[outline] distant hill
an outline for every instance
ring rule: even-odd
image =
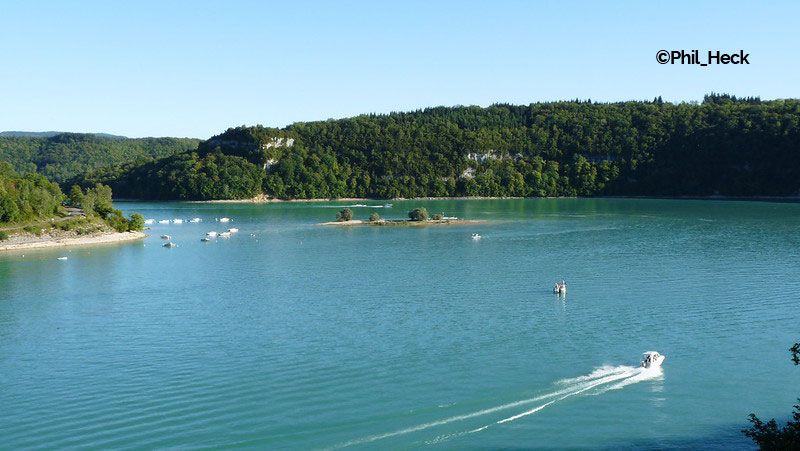
[[[57,135],[69,133],[70,132],[50,131],[37,132],[23,131],[0,131],[0,137],[18,137],[41,138],[49,138]],[[95,136],[113,139],[127,139],[127,137],[120,135],[116,135],[105,133],[87,133]]]
[[[141,163],[197,149],[200,140],[191,138],[128,138],[121,136],[101,134],[43,132],[1,132],[0,137],[0,161],[7,161],[20,173],[37,172],[62,185],[76,176],[101,168],[135,163]]]
[[[138,164],[120,165],[87,173],[79,183],[85,186],[100,182],[110,185],[119,197],[146,199],[210,199],[249,198],[261,193],[280,198],[335,198],[350,197],[395,198],[472,196],[515,197],[624,195],[632,196],[800,196],[800,99],[766,100],[711,94],[701,104],[633,101],[613,103],[578,101],[510,105],[437,107],[410,112],[359,116],[337,120],[297,123],[278,129],[257,126],[232,128],[201,143],[195,151]]]

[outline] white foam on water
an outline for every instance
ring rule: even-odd
[[[572,391],[556,399],[519,414],[497,421],[496,424],[501,424],[513,421],[530,415],[536,413],[557,402],[567,398],[587,391],[602,385],[621,380],[632,378],[640,373],[640,369],[631,367],[615,367],[613,372],[612,370],[609,375],[588,379],[588,382],[582,382]],[[622,371],[617,368],[624,368]]]
[[[563,388],[538,396],[492,407],[469,413],[454,416],[394,431],[353,440],[334,446],[334,449],[369,443],[388,438],[416,432],[451,423],[479,417],[549,399],[551,400],[533,408],[484,426],[460,433],[448,434],[436,437],[431,443],[440,443],[452,438],[485,430],[492,424],[505,424],[536,413],[564,399],[587,392],[593,389],[600,389],[596,394],[602,393],[646,380],[657,378],[663,374],[660,368],[649,369],[621,365],[623,366],[604,366],[596,369],[587,375],[557,381],[555,385]]]
[[[629,385],[648,380],[654,380],[663,378],[663,369],[660,367],[646,369],[644,368],[639,368],[637,373],[630,377],[608,386],[602,386],[596,394],[601,394],[613,390],[617,390]]]

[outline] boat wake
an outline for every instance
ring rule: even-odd
[[[469,413],[456,415],[390,432],[368,436],[336,445],[333,449],[365,444],[393,437],[421,431],[448,424],[496,414],[516,408],[526,407],[536,403],[540,404],[509,416],[498,417],[493,421],[482,426],[458,433],[441,435],[425,443],[430,444],[439,443],[457,437],[482,431],[492,426],[509,423],[537,413],[561,401],[574,396],[583,395],[598,395],[613,390],[617,390],[629,385],[648,380],[660,379],[663,375],[661,367],[648,368],[627,366],[621,366],[605,366],[598,368],[586,375],[557,381],[549,392],[533,397],[503,404]]]

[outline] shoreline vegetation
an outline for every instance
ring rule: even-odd
[[[144,238],[144,218],[137,212],[126,219],[120,210],[114,208],[112,201],[112,188],[97,183],[94,187],[83,189],[74,185],[66,196],[58,185],[39,173],[18,174],[9,163],[0,161],[0,251],[22,249],[118,242]]]

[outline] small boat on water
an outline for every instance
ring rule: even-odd
[[[658,353],[654,351],[648,351],[643,354],[643,359],[641,363],[641,367],[646,368],[656,368],[661,366],[665,359],[665,356]]]
[[[567,286],[565,281],[562,280],[561,282],[557,282],[554,286],[553,291],[553,293],[558,294],[566,294],[567,290]]]
[[[200,239],[202,240],[200,241],[204,242],[208,242],[212,240],[210,237],[207,236]]]
[[[230,222],[231,219],[226,217],[221,217],[223,218],[219,218],[219,222],[225,223]]]
[[[226,231],[231,233],[231,234],[239,232],[239,229],[237,228],[231,228]]]
[[[144,222],[145,225],[150,225],[155,224],[155,219],[146,219]]]
[[[183,222],[183,220],[181,219],[176,219],[178,218],[174,219],[171,221],[175,224],[182,224]]]
[[[230,238],[232,234],[230,233],[232,232],[222,232],[218,234],[219,237],[224,238]]]
[[[158,221],[159,224],[168,224],[171,222],[167,219],[163,219]]]
[[[57,260],[59,260],[63,261],[68,259],[68,257],[64,256],[60,257],[58,257]]]
[[[391,208],[394,206],[390,203],[387,203],[386,205],[385,203],[383,207],[386,208]]]
[[[211,232],[207,232],[206,235],[208,237],[212,237],[210,238],[216,237],[218,236],[218,232],[214,231],[209,231]]]
[[[166,240],[170,240],[172,236],[164,234],[166,235],[161,235],[161,237],[159,238]]]
[[[196,217],[189,220],[190,223],[198,223],[202,222],[202,219]]]
[[[168,248],[172,248],[177,247],[177,244],[174,243],[170,241],[168,242],[163,244],[163,247]]]
[[[472,236],[472,240],[477,241],[481,239],[482,237],[481,235],[477,233],[473,233]]]

